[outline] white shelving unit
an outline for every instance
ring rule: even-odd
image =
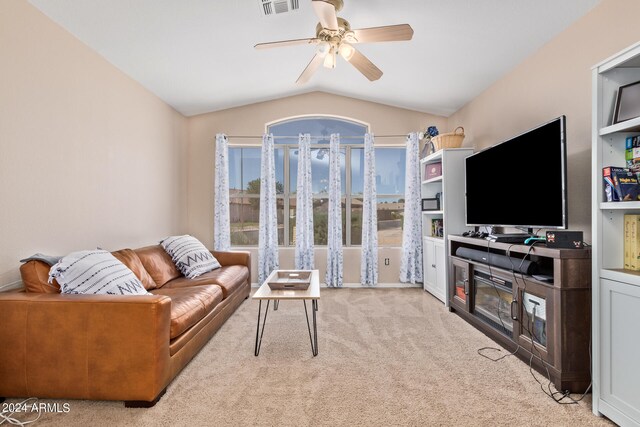
[[[626,137],[640,134],[640,117],[612,125],[613,111],[618,88],[622,85],[640,81],[640,47],[639,43],[595,66],[592,71],[593,95],[592,146],[592,238],[593,242],[592,315],[593,412],[607,417],[622,426],[640,426],[640,341],[637,331],[640,320],[640,273],[623,269],[624,227],[624,214],[629,213],[640,214],[640,202],[605,202],[602,173],[603,166],[625,166],[625,141]]]
[[[466,230],[464,203],[464,159],[474,153],[472,148],[455,148],[440,150],[420,160],[422,183],[422,198],[435,198],[437,193],[441,193],[440,210],[422,212],[423,226],[423,246],[424,290],[430,292],[448,306],[447,290],[448,276],[446,244],[449,234],[459,234]],[[442,163],[442,175],[426,180],[426,167],[436,163]],[[432,219],[441,219],[443,223],[443,236],[434,236],[432,232]]]

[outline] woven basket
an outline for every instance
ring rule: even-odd
[[[444,148],[457,148],[461,147],[463,140],[465,136],[463,127],[457,127],[453,132],[441,134],[436,136],[432,138],[432,142],[436,151],[440,150]]]

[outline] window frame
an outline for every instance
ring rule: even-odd
[[[299,148],[297,140],[293,143],[274,143],[274,150],[283,149],[283,179],[284,192],[276,195],[277,199],[283,199],[283,243],[278,246],[284,248],[291,248],[296,246],[291,243],[290,228],[291,211],[290,204],[291,199],[296,197],[295,193],[291,193],[290,170],[290,150]],[[353,195],[352,191],[351,154],[352,149],[364,149],[364,143],[341,143],[340,147],[345,150],[345,193],[340,195],[345,204],[345,216],[343,220],[345,225],[345,240],[343,244],[346,247],[361,247],[361,244],[352,244],[351,226],[352,200],[356,198],[363,198],[361,193]],[[366,132],[370,133],[370,124],[355,119],[341,116],[322,114],[310,114],[279,119],[265,124],[265,132],[269,133],[272,126],[294,121],[317,118],[324,119],[331,119],[354,123],[366,127]],[[405,144],[376,143],[374,149],[382,148],[401,149],[407,150]],[[407,200],[404,191],[401,195],[395,194],[376,194],[376,209],[380,198],[400,198]],[[262,148],[262,143],[240,144],[234,144],[230,143],[228,148]],[[232,196],[229,198],[260,198],[260,194],[249,194],[245,193]],[[313,195],[313,200],[328,199],[329,193],[318,193]],[[327,143],[311,145],[311,149],[330,145]],[[388,248],[396,248],[401,247],[401,242],[396,246],[382,246]],[[254,245],[234,246],[237,247],[255,247]],[[320,247],[326,247],[326,245],[314,245]]]

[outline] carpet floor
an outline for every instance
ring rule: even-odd
[[[608,420],[592,415],[590,394],[580,404],[558,405],[544,394],[530,372],[527,364],[511,356],[495,363],[478,355],[477,349],[497,344],[450,312],[436,299],[419,289],[322,289],[318,315],[319,356],[312,356],[302,303],[298,301],[281,302],[279,310],[269,312],[260,355],[253,355],[258,302],[248,299],[172,383],[156,406],[149,409],[126,409],[121,402],[69,401],[69,413],[45,413],[35,425],[85,426],[156,426],[161,425],[262,426],[348,426],[437,425],[582,426],[611,425]]]

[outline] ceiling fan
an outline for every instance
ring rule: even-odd
[[[322,63],[326,68],[335,68],[338,54],[353,65],[360,72],[371,81],[377,80],[382,76],[383,72],[352,45],[359,43],[412,40],[413,30],[409,24],[403,24],[352,30],[349,22],[342,18],[337,17],[336,13],[342,9],[344,0],[312,0],[313,8],[320,21],[316,27],[316,36],[312,38],[298,39],[255,44],[255,49],[261,49],[306,44],[317,45],[316,53],[297,80],[296,84],[304,84],[309,80]]]

